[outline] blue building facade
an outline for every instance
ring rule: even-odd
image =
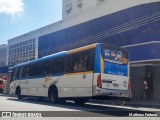
[[[137,6],[133,7],[111,14],[91,20],[71,27],[61,30],[42,36],[38,37],[38,58],[51,54],[62,51],[68,50],[87,45],[95,43],[108,43],[116,45],[123,47],[129,51],[132,65],[131,72],[132,81],[133,85],[133,94],[135,99],[140,99],[141,97],[141,90],[143,86],[143,79],[146,78],[150,84],[149,89],[150,87],[150,99],[160,99],[160,96],[157,96],[154,91],[160,91],[158,85],[160,85],[160,80],[159,82],[160,76],[156,74],[160,68],[156,66],[160,61],[160,53],[159,55],[160,47],[160,2],[155,2],[153,3],[144,4]]]
[[[160,59],[160,55],[156,53],[158,52],[160,43],[156,41],[160,41],[160,6],[160,2],[156,2],[158,3],[154,3],[146,4],[142,5],[131,8],[112,14],[95,19],[75,26],[65,29],[46,35],[39,37],[39,45],[38,49],[39,53],[38,56],[39,58],[53,53],[65,50],[67,50],[86,45],[94,43],[107,43],[114,44],[120,46],[125,46],[128,51],[129,49],[129,51],[131,55],[131,61],[138,61],[154,59]],[[144,43],[146,44],[141,45],[139,44]],[[141,54],[144,53],[144,50],[146,54]],[[133,45],[134,46],[129,46],[129,45]]]

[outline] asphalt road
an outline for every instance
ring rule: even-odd
[[[134,117],[130,116],[129,118],[129,112],[131,116],[132,115],[136,115],[136,113],[143,115],[144,114],[152,114],[154,115],[158,113],[159,114],[157,111],[160,111],[160,109],[147,108],[141,107],[120,106],[104,104],[92,103],[87,103],[84,105],[83,106],[77,105],[70,101],[64,104],[52,104],[47,100],[39,100],[35,98],[27,98],[23,100],[19,101],[16,97],[12,97],[0,95],[0,111],[2,112],[6,111],[10,111],[18,113],[24,113],[28,115],[28,111],[30,115],[32,112],[41,114],[42,117],[46,116],[49,118],[44,118],[47,119],[51,119],[49,117],[53,117],[57,119],[57,120],[61,118],[61,117],[70,119],[71,120],[76,118],[77,120],[82,118],[81,117],[88,120],[91,119],[96,119],[94,120],[101,119],[107,120],[104,118],[105,117],[107,117],[107,119],[108,120],[112,119],[114,117],[118,117],[119,120],[124,119],[122,120],[126,120],[122,117],[133,119],[137,119],[137,117]],[[151,120],[154,119],[160,119],[157,117],[145,117],[145,119]],[[144,120],[144,118],[144,117],[139,118]],[[18,119],[23,119],[21,118],[15,118]],[[33,119],[38,119],[39,120],[39,118],[35,118]],[[1,118],[4,119],[6,118]]]

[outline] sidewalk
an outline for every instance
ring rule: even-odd
[[[0,96],[4,96],[11,97],[16,97],[16,95],[8,94],[4,94],[0,93]]]
[[[91,100],[91,102],[98,103],[107,104],[111,105],[126,106],[132,106],[143,107],[156,108],[160,109],[160,101],[152,100],[134,100],[129,102],[125,101],[125,102],[121,100]]]
[[[158,108],[160,109],[160,101],[154,100],[140,100],[136,101],[132,101],[129,103],[133,106],[140,106],[145,107]]]

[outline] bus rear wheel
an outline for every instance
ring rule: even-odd
[[[18,99],[21,100],[24,98],[21,94],[21,90],[18,90],[17,95]]]
[[[54,104],[58,103],[58,93],[57,92],[53,90],[52,92],[51,90],[50,98],[50,102]]]

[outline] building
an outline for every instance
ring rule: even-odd
[[[8,41],[9,49],[9,55],[8,64],[12,65],[34,59],[40,58],[47,55],[52,54],[56,52],[67,50],[86,45],[98,42],[99,43],[108,43],[117,45],[123,47],[128,50],[130,54],[131,64],[131,77],[133,88],[133,95],[134,99],[140,99],[143,86],[143,82],[144,78],[148,80],[151,95],[151,99],[160,100],[160,75],[158,74],[160,67],[160,56],[159,52],[160,46],[160,6],[160,0],[121,0],[121,2],[117,2],[117,0],[63,0],[63,19],[60,21],[31,32],[25,34],[15,38]],[[35,49],[27,49],[30,43],[25,43],[25,41],[29,41],[31,40],[35,40],[35,44],[31,42]]]
[[[25,35],[25,34],[20,37],[17,37],[12,39],[8,41],[8,65],[11,66],[16,64],[25,62],[36,59],[37,53],[36,49],[37,45],[37,40],[36,36],[33,35],[32,37],[32,33],[28,33],[28,34]]]
[[[0,67],[6,66],[7,64],[7,45],[3,44],[1,45],[0,46],[0,55],[1,59],[0,60]]]

